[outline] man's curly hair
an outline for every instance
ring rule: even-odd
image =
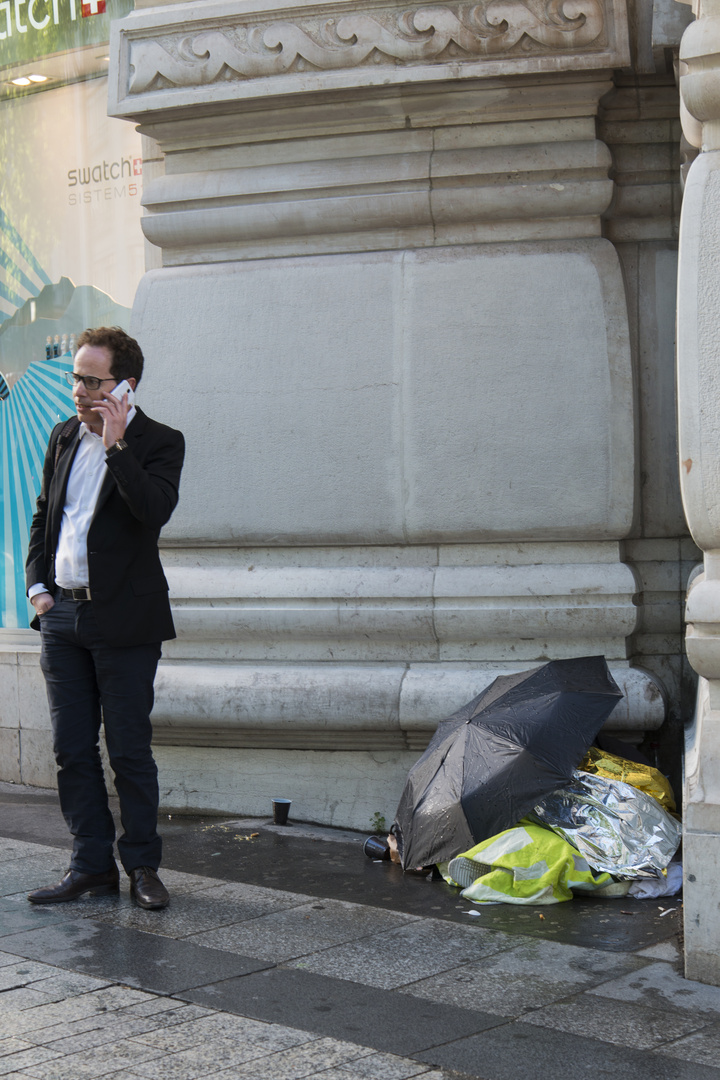
[[[110,374],[119,382],[125,379],[134,378],[138,384],[142,375],[144,360],[143,354],[138,342],[119,327],[100,327],[93,329],[87,329],[81,333],[77,341],[77,350],[85,345],[107,348],[111,355]]]

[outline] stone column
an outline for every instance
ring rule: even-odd
[[[686,140],[701,151],[687,172],[681,217],[678,323],[679,452],[684,508],[692,534],[704,554],[704,571],[691,586],[686,612],[688,658],[701,677],[695,719],[687,737],[684,858],[685,862],[685,927],[686,975],[720,986],[720,4],[715,0],[702,0],[692,6],[697,18],[684,33],[680,49],[681,114]]]
[[[639,483],[634,530],[623,545],[625,557],[638,575],[642,591],[638,623],[631,647],[634,660],[660,677],[669,693],[669,716],[661,732],[650,734],[644,750],[669,776],[679,799],[682,788],[684,725],[694,707],[697,679],[684,654],[684,612],[687,577],[702,556],[690,538],[683,511],[678,473],[675,324],[678,234],[681,202],[679,95],[674,66],[682,34],[693,13],[673,0],[651,0],[633,6],[637,30],[632,39],[632,68],[614,72],[614,89],[601,102],[597,135],[610,149],[613,160],[614,199],[604,218],[604,235],[612,241],[623,265],[636,384]]]
[[[202,4],[144,6],[113,27],[110,114],[135,121],[164,154],[165,170],[144,191],[146,237],[162,251],[162,267],[147,273],[138,291],[132,323],[149,359],[142,404],[188,434],[188,461],[180,506],[165,537],[165,558],[180,635],[161,669],[155,722],[166,803],[260,812],[290,773],[299,816],[364,828],[372,810],[392,814],[404,774],[440,719],[483,688],[496,675],[556,657],[603,652],[628,695],[613,720],[619,730],[658,727],[664,716],[663,690],[650,675],[629,663],[627,640],[637,626],[637,582],[619,547],[632,528],[636,496],[635,411],[625,291],[616,250],[602,235],[601,219],[613,196],[608,148],[595,135],[598,103],[611,87],[611,70],[628,64],[626,13],[620,0],[483,0],[479,5],[410,6],[391,0],[278,5],[241,0],[209,0]]]

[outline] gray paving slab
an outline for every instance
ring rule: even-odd
[[[0,1058],[0,1076],[14,1076],[19,1071],[27,1070],[37,1076],[36,1070],[41,1068],[49,1062],[61,1060],[55,1052],[40,1046],[35,1046],[28,1049],[21,1050],[13,1054]]]
[[[313,1074],[319,1080],[378,1080],[378,1074],[370,1073],[370,1077],[365,1073],[361,1072],[356,1063],[352,1062],[347,1066],[330,1068]],[[407,1077],[426,1077],[430,1071],[428,1067],[413,1059],[399,1059],[409,1063],[406,1069],[398,1069],[393,1075],[399,1079]]]
[[[662,1010],[702,1016],[709,1021],[720,1020],[720,988],[685,979],[677,972],[671,964],[658,962],[650,964],[639,971],[616,980],[607,981],[594,989],[591,993],[621,1001],[635,1002]]]
[[[223,884],[216,878],[198,874],[162,867],[160,873],[163,881],[172,895],[185,893],[217,887]]]
[[[436,1067],[452,1069],[487,1080],[516,1080],[520,1077],[530,1077],[534,1080],[576,1080],[580,1077],[606,1078],[610,1080],[627,1077],[637,1080],[719,1080],[720,1069],[699,1063],[678,1060],[652,1051],[640,1051],[566,1033],[540,1028],[521,1022],[514,1022],[464,1039],[452,1041],[414,1056]]]
[[[213,887],[176,893],[167,908],[159,911],[147,911],[139,908],[128,898],[122,897],[114,904],[101,897],[96,900],[93,915],[94,920],[173,938],[184,938],[211,930],[244,923],[278,911],[282,911],[305,904],[313,899],[303,895],[240,884],[219,885],[213,881]]]
[[[0,895],[5,896],[27,891],[50,884],[61,879],[67,870],[69,859],[68,852],[46,849],[41,853],[22,858],[15,858],[3,864],[0,870]]]
[[[61,969],[49,965],[23,959],[19,959],[16,955],[13,962],[0,967],[0,992],[29,984],[39,980],[49,978],[57,974]]]
[[[222,898],[242,904],[246,904],[251,908],[255,905],[263,906],[267,904],[276,904],[276,910],[284,910],[310,903],[315,905],[319,902],[314,896],[300,892],[271,888],[240,882],[228,882],[213,880],[211,886],[204,887],[203,892],[216,898]]]
[[[75,1080],[76,1076],[80,1080],[92,1080],[92,1073],[88,1073],[83,1070],[73,1074],[66,1058],[57,1062],[48,1064],[43,1073],[37,1072],[27,1075],[27,1080]],[[110,1073],[102,1072],[102,1080],[142,1080],[142,1064],[138,1064],[137,1069],[117,1071]],[[13,1074],[12,1080],[18,1080]],[[55,1069],[50,1069],[53,1064]],[[21,1080],[25,1080],[24,1076]]]
[[[188,1010],[194,1010],[197,1006],[168,997],[137,991],[131,991],[126,987],[117,988],[131,994],[136,994],[138,999],[128,1003],[123,1009],[123,1017],[127,1018],[152,1016],[160,1019],[162,1023],[168,1025],[185,1022],[188,1017]],[[198,1015],[210,1011],[200,1007]]]
[[[6,990],[2,993],[2,1004],[4,1009],[13,1012],[23,1011],[54,1003],[57,999],[50,995],[46,995],[36,989],[25,986],[21,986]]]
[[[182,1027],[194,1018],[210,1014],[208,1010],[189,1004],[179,1004],[171,999],[154,998],[165,1006],[151,1011],[146,1009],[144,1014],[137,1013],[132,1005],[95,1013],[70,1023],[56,1024],[25,1032],[23,1037],[29,1041],[66,1053],[125,1038],[136,1037],[151,1032],[168,1032]]]
[[[3,1035],[24,1037],[35,1043],[43,1043],[42,1032],[46,1029],[51,1029],[57,1025],[67,1025],[93,1017],[99,1012],[104,1012],[104,1005],[97,1000],[93,994],[86,994],[67,999],[61,1002],[53,1002],[46,1005],[16,1010],[5,1005],[2,1016]],[[39,1037],[34,1037],[37,1032]]]
[[[42,959],[51,964],[140,988],[167,994],[259,970],[267,966],[263,961],[198,946],[186,941],[177,941],[134,930],[107,926],[87,920],[76,920],[3,938],[2,943],[5,950],[30,959]]]
[[[108,1080],[117,1077],[127,1080],[129,1076],[152,1080],[194,1080],[198,1077],[220,1076],[228,1080],[236,1076],[259,1075],[265,1077],[297,1077],[322,1075],[322,1067],[325,1062],[352,1061],[370,1052],[365,1048],[328,1039],[316,1039],[290,1051],[281,1051],[277,1055],[258,1046],[252,1047],[253,1061],[249,1063],[239,1061],[227,1068],[217,1068],[225,1063],[219,1054],[213,1061],[212,1047],[157,1057],[151,1060],[145,1060],[137,1067],[128,1072],[108,1074]],[[236,1042],[228,1050],[235,1058],[243,1054],[240,1044]],[[47,1065],[47,1072],[51,1074],[51,1065]],[[54,1080],[50,1074],[46,1080]]]
[[[415,982],[469,961],[477,960],[501,951],[517,947],[519,938],[499,932],[449,924],[433,919],[420,919],[400,927],[305,956],[289,963],[294,967],[386,989],[391,989]]]
[[[405,1055],[503,1022],[496,1016],[430,1002],[422,1002],[410,996],[290,968],[275,969],[184,992],[179,996],[200,1004],[341,1039],[347,1039],[381,1051]]]
[[[338,1066],[317,1074],[323,1080],[410,1080],[410,1078],[421,1076],[426,1077],[430,1071],[428,1066],[414,1059],[410,1059],[391,1054],[374,1053],[355,1060],[348,1065]]]
[[[44,964],[26,960],[19,960],[15,957],[17,963],[3,966],[0,970],[0,991],[3,995],[2,1001],[5,1009],[31,1007],[37,1004],[62,1001],[70,997],[98,990],[108,985],[107,981]],[[25,989],[38,993],[34,998],[29,999],[29,1005],[20,1005],[15,991]]]
[[[51,853],[53,849],[45,845],[9,837],[0,836],[0,874],[2,871],[2,864],[12,860],[21,858],[25,859],[35,855]]]
[[[167,1051],[189,1050],[209,1042],[213,1044],[228,1041],[241,1043],[245,1047],[259,1045],[265,1053],[283,1050],[320,1037],[314,1033],[240,1016],[219,1012],[207,1012],[203,1017],[169,1027],[160,1027],[137,1037],[143,1042]]]
[[[164,1055],[152,1061],[145,1063],[136,1070],[133,1070],[133,1080],[162,1080],[193,1080],[206,1079],[209,1068],[191,1060],[185,1060],[184,1055]],[[227,1072],[230,1077],[239,1066],[232,1066]],[[118,1080],[127,1080],[126,1074],[119,1074]]]
[[[683,964],[684,960],[682,949],[678,939],[676,938],[637,951],[636,955],[643,958],[653,959],[668,962],[678,966]]]
[[[648,963],[632,956],[531,938],[512,949],[495,953],[480,960],[465,964],[460,951],[455,969],[412,984],[401,991],[416,996],[465,1008],[474,1008],[504,1016],[516,1016],[565,997],[587,987],[636,971]]]
[[[84,995],[84,999],[91,999],[96,1005],[99,1012],[104,1014],[120,1010],[131,1012],[135,1009],[169,1009],[174,1007],[173,999],[159,998],[154,994],[135,989],[127,985],[120,985],[112,984],[93,992],[89,995]]]
[[[137,1043],[131,1038],[94,1046],[93,1048],[53,1058],[29,1070],[40,1080],[66,1080],[70,1077],[77,1078],[86,1076],[90,1080],[124,1069],[132,1069],[133,1073],[143,1073],[152,1060],[163,1057],[162,1052],[150,1047]]]
[[[11,1075],[13,1080],[34,1080],[36,1079],[29,1074],[31,1073],[19,1072],[13,1072]],[[124,1080],[128,1080],[127,1076]]]
[[[221,828],[225,831],[248,833],[254,832],[260,828],[265,832],[288,837],[288,827],[292,829],[291,837],[299,837],[333,843],[350,844],[356,847],[358,855],[362,852],[363,843],[366,838],[365,834],[356,831],[305,823],[292,822],[289,826],[279,826],[274,824],[272,817],[267,819],[259,818],[243,818],[230,820],[223,822]],[[218,827],[214,825],[214,831],[218,831]]]
[[[11,897],[0,897],[0,939],[5,936],[45,925],[52,925],[75,916],[69,909],[69,905],[52,905],[42,906],[29,904],[24,893]]]
[[[29,904],[27,898],[28,885],[16,892],[0,896],[0,934],[4,925],[3,918],[15,920],[8,925],[23,929],[20,922],[25,918],[29,930],[42,922],[55,922],[61,919],[89,918],[124,924],[125,917],[133,914],[157,916],[159,912],[145,913],[134,904],[130,892],[130,879],[120,872],[120,891],[117,895],[105,896],[93,896],[86,894],[66,904]],[[161,876],[171,895],[171,902],[184,904],[188,894],[221,886],[217,879],[197,874],[187,874],[181,870],[163,870]],[[58,879],[66,872],[64,867],[54,876]],[[0,861],[0,889],[2,885],[3,866]],[[36,876],[34,872],[32,889],[37,885]],[[45,875],[43,882],[49,882],[50,878]],[[43,853],[52,852],[52,849],[44,849]],[[312,897],[302,897],[308,901]],[[9,928],[8,933],[16,932]],[[33,844],[26,847],[38,847]]]
[[[312,953],[345,942],[369,936],[375,937],[384,930],[390,930],[413,921],[417,917],[336,900],[314,900],[310,903],[264,916],[247,923],[198,934],[192,939],[198,944],[256,957],[277,963]]]
[[[232,1067],[267,1058],[276,1052],[270,1043],[247,1042],[226,1038],[216,1038],[185,1049],[172,1050],[171,1055],[157,1060],[157,1070],[150,1070],[150,1075],[157,1075],[159,1080],[165,1080],[166,1074],[163,1070],[169,1065],[173,1075],[180,1073],[189,1077],[204,1076],[209,1072]],[[304,1039],[301,1045],[306,1045],[310,1040]]]
[[[59,846],[69,851],[68,831],[59,806],[57,791],[0,782],[0,816],[2,817],[3,833],[7,836],[29,841],[38,841],[48,845]]]
[[[126,1069],[103,1074],[102,1080],[143,1080],[143,1064],[139,1064],[136,1068]],[[74,1077],[68,1078],[66,1073],[62,1073],[51,1080],[74,1080]],[[84,1075],[83,1073],[82,1080],[92,1080],[92,1078]],[[27,1080],[38,1080],[38,1077],[28,1077]],[[11,1080],[17,1080],[14,1076]]]
[[[676,1040],[659,1048],[659,1052],[669,1056],[717,1067],[720,1062],[720,1022],[705,1027],[693,1034]]]
[[[401,1080],[406,1077],[413,1078],[417,1077],[423,1080],[461,1080],[455,1072],[451,1079],[450,1074],[434,1070],[413,1059],[401,1059],[397,1060],[403,1063],[394,1073],[376,1072],[362,1072],[362,1065],[366,1059],[361,1059],[348,1065],[327,1070],[313,1074],[320,1080],[386,1080],[387,1076]]]
[[[7,1038],[0,1038],[0,1057],[4,1057],[32,1047],[34,1044],[26,1040],[16,1037],[11,1037]]]
[[[708,1023],[705,1019],[687,1014],[670,1013],[630,1002],[622,1002],[588,994],[580,994],[523,1015],[524,1023],[550,1028],[579,1036],[592,1038],[640,1050],[654,1049],[705,1027]],[[720,1061],[720,1051],[717,1056]]]
[[[333,1038],[321,1038],[293,1048],[261,1058],[232,1070],[234,1075],[245,1080],[295,1080],[302,1077],[313,1077],[321,1074],[324,1069],[352,1062],[369,1055],[371,1051],[357,1044]]]
[[[157,1029],[157,1021],[150,1018],[137,1018],[123,1022],[115,1020],[90,1027],[88,1030],[73,1030],[69,1035],[67,1031],[63,1032],[56,1026],[53,1038],[39,1043],[65,1056],[106,1046],[109,1042],[126,1041]],[[68,1024],[68,1029],[75,1026]]]
[[[103,979],[68,970],[54,969],[56,974],[41,979],[31,984],[32,988],[40,991],[46,996],[50,996],[51,1000],[58,1001],[77,995],[95,991],[109,985],[109,980]]]
[[[484,928],[519,934],[612,952],[632,952],[672,938],[682,929],[681,910],[676,901],[670,900],[676,910],[671,914],[663,916],[655,903],[626,897],[621,902],[616,899],[602,900],[591,896],[575,897],[572,901],[543,907],[541,911],[536,908],[508,904],[472,905],[468,901],[451,906],[465,919],[467,910],[474,910],[473,921]]]
[[[0,969],[5,966],[9,965],[13,965],[17,964],[18,960],[17,954],[7,953],[0,951]]]

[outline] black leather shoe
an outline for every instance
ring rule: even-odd
[[[119,889],[119,873],[117,867],[113,862],[112,867],[106,872],[102,874],[87,874],[70,869],[60,881],[53,885],[30,892],[27,897],[30,902],[37,904],[61,903],[74,900],[86,893],[96,896],[115,894]]]
[[[131,883],[130,890],[132,898],[137,905],[146,909],[161,909],[168,905],[170,898],[168,892],[158,876],[157,871],[149,867],[139,867],[130,871],[129,875]]]

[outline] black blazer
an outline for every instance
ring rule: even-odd
[[[158,553],[158,539],[161,528],[168,521],[178,501],[178,488],[184,457],[184,438],[180,432],[152,420],[139,409],[123,435],[128,447],[107,459],[107,469],[88,534],[89,585],[98,626],[109,646],[129,646],[157,642],[175,637],[166,581]],[[54,565],[71,466],[79,444],[79,423],[57,444],[67,424],[59,424],[52,430],[44,465],[42,485],[31,526],[26,571],[27,588],[40,582],[52,593],[56,592]],[[37,616],[30,625],[39,630]]]

